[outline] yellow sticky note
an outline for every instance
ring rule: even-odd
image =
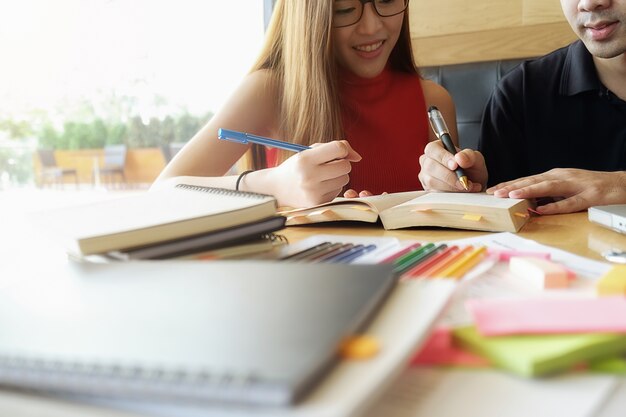
[[[626,295],[626,265],[615,265],[603,276],[598,281],[596,284],[596,290],[597,294],[602,296],[607,295]]]
[[[482,216],[477,214],[465,214],[462,218],[464,219],[462,220],[467,220],[477,222],[481,220],[482,218]]]
[[[369,212],[373,210],[368,206],[358,205],[354,205],[356,206],[350,206],[351,209],[367,212]]]

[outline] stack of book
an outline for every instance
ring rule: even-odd
[[[272,233],[285,227],[285,218],[277,214],[275,198],[267,195],[194,185],[179,184],[172,187],[88,204],[61,208],[35,214],[35,220],[46,230],[62,240],[69,255],[82,258],[95,255],[121,260],[150,259],[161,259],[193,255],[219,258],[269,249],[283,240]]]

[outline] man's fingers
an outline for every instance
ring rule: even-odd
[[[541,214],[549,214],[572,213],[580,211],[588,208],[588,203],[580,195],[577,195],[558,201],[543,205],[537,207],[537,211]]]

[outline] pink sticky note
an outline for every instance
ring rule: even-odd
[[[453,344],[451,331],[446,328],[437,328],[432,334],[417,354],[411,359],[410,366],[424,365],[429,366],[455,366],[478,367],[486,367],[490,366],[490,362],[482,357],[461,349]]]
[[[513,257],[534,257],[547,260],[551,259],[551,254],[547,252],[532,252],[528,251],[508,250],[488,249],[488,255],[493,258],[502,261],[509,261]]]
[[[485,336],[520,334],[596,333],[626,333],[626,297],[600,297],[598,298],[548,298],[526,299],[476,299],[467,301],[466,306],[473,317],[478,331]]]

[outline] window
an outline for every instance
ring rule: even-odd
[[[50,148],[57,152],[57,164],[77,169],[81,188],[92,186],[93,164],[102,162],[102,149],[108,145],[126,144],[129,150],[159,147],[188,140],[219,108],[249,69],[261,46],[268,0],[211,1],[199,0],[158,1],[142,0],[61,0],[52,2],[45,0],[23,0],[1,3],[0,45],[4,63],[0,69],[0,188],[37,184],[37,169],[32,169],[37,149]],[[127,182],[150,183],[156,173],[127,173]],[[75,179],[67,178],[62,184],[71,185]],[[158,174],[159,166],[151,168]]]

